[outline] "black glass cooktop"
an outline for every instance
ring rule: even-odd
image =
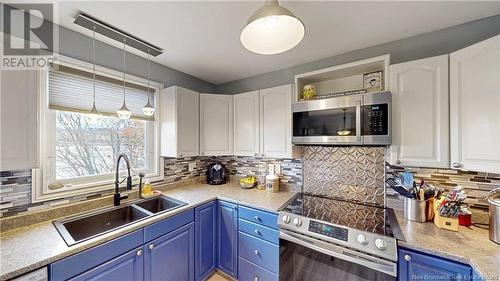
[[[302,193],[297,195],[286,205],[281,209],[281,211],[303,216],[311,219],[353,228],[360,230],[379,234],[394,237],[389,222],[394,220],[388,219],[388,215],[394,216],[392,209],[387,209],[379,206],[371,205],[364,203],[329,198],[306,194]]]

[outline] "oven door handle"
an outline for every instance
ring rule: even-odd
[[[324,254],[364,266],[391,276],[397,277],[397,263],[377,258],[354,251],[329,243],[311,239],[300,235],[296,235],[285,230],[280,230],[279,235],[280,238]]]

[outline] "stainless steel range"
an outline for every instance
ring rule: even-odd
[[[278,223],[280,228],[280,280],[312,280],[316,281],[327,280],[396,280],[397,272],[397,249],[396,238],[401,239],[402,235],[396,220],[393,210],[374,205],[356,202],[304,194],[297,194],[280,209],[279,219]]]

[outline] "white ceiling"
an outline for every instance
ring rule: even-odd
[[[166,51],[153,60],[159,63],[174,68],[215,84],[219,84],[347,52],[444,28],[500,13],[500,1],[489,2],[343,2],[281,1],[282,5],[290,10],[303,21],[306,27],[306,37],[296,48],[281,54],[273,55],[258,55],[245,50],[239,40],[240,32],[248,17],[262,5],[263,1],[194,1],[188,2],[146,1],[62,1],[57,3],[59,16],[55,21],[66,27],[91,36],[90,32],[73,23],[75,16],[82,11],[162,48]],[[121,44],[97,37],[120,48]]]

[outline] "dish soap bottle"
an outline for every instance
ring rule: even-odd
[[[143,187],[143,194],[144,196],[148,196],[152,195],[152,186],[149,180],[150,179],[146,179]]]

